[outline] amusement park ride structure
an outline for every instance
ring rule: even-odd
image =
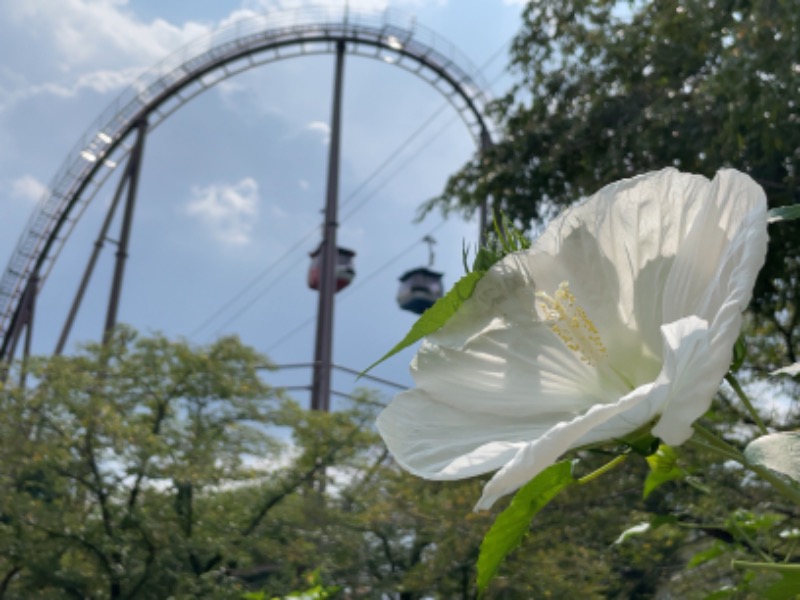
[[[345,9],[306,8],[260,16],[232,23],[181,49],[140,77],[103,112],[77,143],[55,175],[29,221],[0,280],[0,362],[13,360],[21,339],[25,358],[30,352],[37,295],[80,216],[112,173],[120,171],[119,181],[67,315],[54,353],[62,353],[119,205],[124,203],[103,333],[105,338],[116,326],[145,141],[149,132],[192,98],[229,77],[261,65],[288,58],[318,54],[335,54],[335,66],[326,201],[321,243],[314,255],[309,284],[319,292],[311,408],[321,410],[330,408],[334,293],[343,286],[341,262],[352,258],[352,251],[336,248],[341,107],[345,54],[377,59],[415,73],[444,95],[460,114],[481,152],[492,143],[492,129],[484,113],[489,100],[476,69],[451,45],[411,19],[391,13],[356,12]],[[486,206],[481,209],[481,231],[485,230]]]

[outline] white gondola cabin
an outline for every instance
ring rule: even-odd
[[[335,268],[335,284],[337,292],[343,289],[349,285],[355,276],[355,271],[353,261],[355,255],[354,251],[344,248],[339,247],[337,250],[337,256]],[[314,252],[309,254],[312,260],[308,273],[308,286],[312,289],[319,290],[320,285],[322,262],[322,243]]]

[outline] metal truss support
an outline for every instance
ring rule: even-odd
[[[138,154],[130,160],[124,181],[130,186],[125,214],[131,215],[145,130],[150,131],[198,94],[228,77],[281,59],[335,52],[344,46],[347,53],[395,65],[421,78],[446,97],[460,114],[479,146],[484,149],[493,129],[484,115],[489,100],[477,70],[451,45],[438,38],[414,20],[397,19],[389,11],[382,15],[350,11],[345,2],[342,10],[321,11],[309,8],[282,13],[266,19],[261,16],[222,27],[209,38],[187,46],[143,75],[103,112],[81,137],[48,187],[49,191],[30,219],[28,231],[23,235],[0,278],[0,360],[7,359],[10,337],[21,320],[22,300],[30,275],[39,273],[41,288],[83,208],[131,153]],[[127,248],[126,238],[120,244],[106,323],[106,332],[115,325]],[[486,208],[481,208],[481,223],[486,224],[494,207],[488,201]],[[137,131],[137,143],[128,148],[127,141]],[[63,350],[67,337],[58,343]]]
[[[334,295],[336,291],[335,273],[337,258],[337,244],[336,239],[337,227],[339,160],[341,134],[340,130],[343,70],[344,64],[345,42],[339,39],[336,46],[336,56],[328,168],[327,191],[321,258],[321,272],[318,304],[317,323],[311,405],[312,410],[329,411],[330,407]]]
[[[0,368],[0,382],[5,381],[8,373],[8,368],[15,355],[17,345],[24,329],[25,335],[22,364],[20,371],[20,387],[24,387],[27,373],[26,363],[30,355],[33,323],[36,297],[40,280],[38,274],[34,273],[30,277],[21,298],[21,310],[18,317],[15,321],[8,337],[9,342],[6,351],[5,356],[7,363]]]
[[[498,216],[494,212],[497,208],[492,202],[490,197],[486,196],[482,201],[479,207],[479,244],[481,247],[485,245],[487,240],[488,218],[488,213],[491,209],[496,220]],[[483,128],[480,138],[480,147],[479,151],[482,158],[489,150],[493,144],[490,136],[487,130]]]
[[[141,166],[142,157],[148,125],[146,120],[142,120],[137,123],[137,137],[123,177],[127,182],[127,195],[117,248],[115,265],[104,330],[104,342],[108,340],[116,324],[125,265],[128,253],[130,234]]]
[[[130,181],[131,173],[131,162],[135,155],[131,155],[121,176],[105,218],[101,228],[72,304],[56,347],[54,354],[58,356],[62,354],[92,275],[98,259],[106,241],[118,242],[108,239],[108,233],[113,220],[123,192]]]

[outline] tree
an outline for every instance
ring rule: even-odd
[[[491,112],[502,128],[502,137],[493,148],[472,160],[451,177],[442,195],[426,204],[423,212],[435,208],[470,213],[488,197],[522,227],[535,227],[556,210],[616,180],[669,166],[711,177],[719,168],[732,167],[746,172],[763,186],[773,207],[800,202],[800,31],[800,11],[795,0],[674,0],[624,3],[613,0],[541,0],[529,3],[511,53],[511,68],[520,79],[510,92],[495,103]],[[800,317],[797,307],[800,240],[792,228],[772,228],[769,258],[756,287],[754,332],[772,334],[773,347],[763,353],[765,370],[798,358]]]
[[[234,338],[224,338],[198,349],[157,336],[143,339],[123,327],[107,345],[90,345],[75,356],[34,359],[28,367],[33,387],[24,390],[7,383],[0,393],[0,597],[50,598],[241,597],[248,570],[274,575],[276,590],[302,588],[302,562],[284,559],[282,549],[269,552],[266,565],[257,563],[257,549],[273,511],[290,496],[307,493],[329,464],[348,458],[362,442],[364,418],[351,411],[336,415],[310,414],[279,398],[258,375],[267,360]],[[286,427],[295,438],[288,456],[274,434],[277,426]]]

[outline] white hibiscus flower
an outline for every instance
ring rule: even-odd
[[[496,470],[476,508],[485,510],[501,496],[515,491],[570,449],[619,438],[645,427],[669,445],[679,445],[692,435],[692,423],[707,411],[728,366],[758,271],[763,266],[767,244],[767,208],[763,190],[743,173],[724,169],[712,180],[667,169],[610,185],[554,220],[530,249],[509,255],[487,271],[473,295],[441,329],[425,340],[410,367],[417,387],[397,396],[378,418],[378,429],[400,465],[420,477],[439,480],[461,479]]]

